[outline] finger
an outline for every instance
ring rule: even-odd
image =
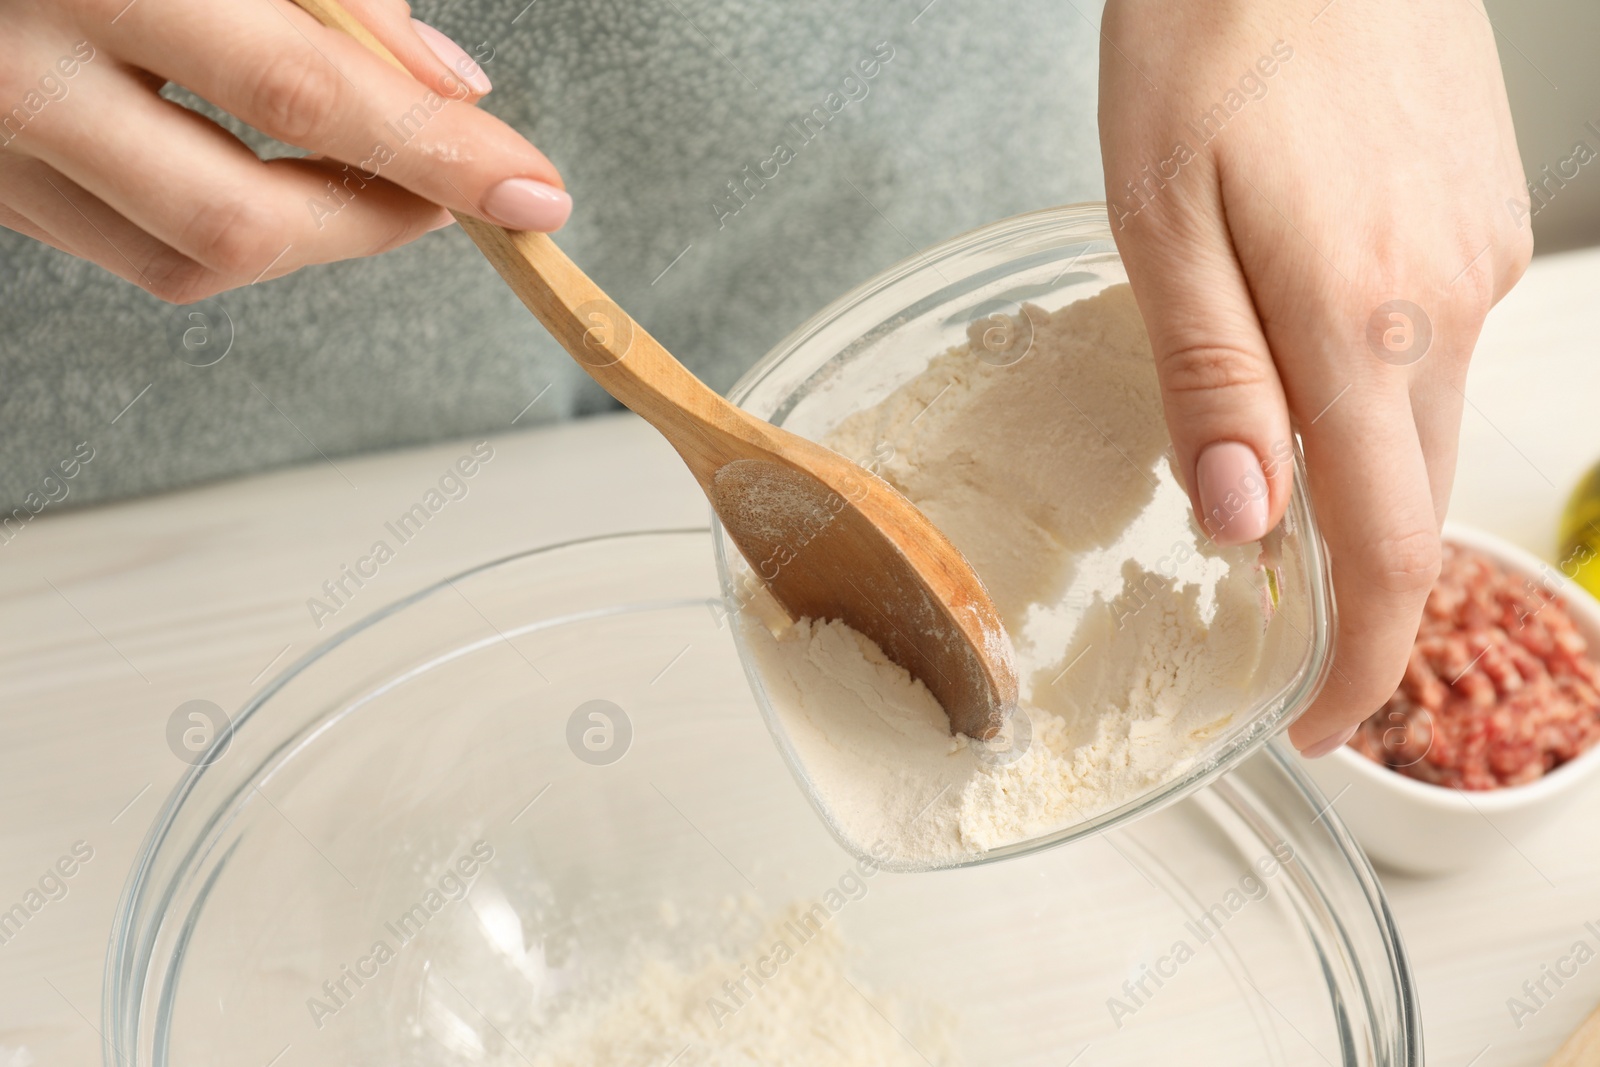
[[[429,84],[444,96],[453,97],[460,96],[476,100],[492,90],[492,83],[477,61],[448,36],[426,23],[411,19],[411,36],[403,38],[399,50],[391,45],[391,50],[415,73],[414,61],[407,58],[413,40],[424,45],[445,73],[435,79],[424,79],[425,84]],[[458,84],[466,86],[463,94],[456,88]]]
[[[78,183],[132,223],[184,255],[239,284],[304,265],[366,255],[400,245],[423,234],[446,217],[438,207],[367,172],[325,160],[281,159],[263,163],[245,145],[202,116],[144,90],[124,71],[105,67],[79,75],[95,82],[29,127],[20,146]]]
[[[1491,255],[1487,249],[1479,256],[1486,264],[1482,272],[1464,271],[1425,298],[1425,306],[1419,306],[1421,328],[1426,331],[1426,348],[1417,341],[1419,323],[1413,323],[1407,335],[1412,347],[1396,352],[1371,335],[1375,332],[1369,324],[1368,344],[1383,363],[1399,361],[1407,368],[1411,406],[1418,436],[1428,468],[1430,487],[1437,518],[1441,526],[1448,508],[1458,452],[1468,364],[1489,307],[1499,299],[1496,279],[1508,278],[1507,289],[1522,269],[1514,261],[1515,249],[1505,249],[1504,266],[1488,262],[1501,259],[1501,249]]]
[[[162,298],[178,302],[200,299],[226,287],[220,276],[159,241],[47,164],[30,158],[8,154],[0,155],[0,195],[9,209],[39,230],[54,247],[96,264]]]
[[[1424,604],[1439,569],[1439,531],[1430,488],[1430,476],[1402,382],[1390,375],[1352,381],[1349,393],[1312,424],[1302,425],[1309,488],[1330,556],[1338,614],[1333,670],[1317,700],[1290,728],[1290,740],[1308,757],[1321,756],[1343,744],[1359,724],[1391,697],[1405,670]]]
[[[1431,291],[1424,293],[1424,304],[1411,310],[1415,322],[1397,318],[1387,303],[1374,313],[1374,319],[1388,307],[1387,321],[1405,326],[1398,346],[1388,344],[1369,319],[1368,344],[1381,362],[1406,366],[1414,420],[1428,470],[1436,516],[1442,525],[1448,508],[1458,453],[1468,365],[1488,312],[1521,278],[1532,252],[1531,237],[1507,222],[1499,223],[1494,238],[1446,281],[1443,274],[1454,268],[1444,267]]]
[[[1219,544],[1241,544],[1262,538],[1282,518],[1292,487],[1292,448],[1285,396],[1243,274],[1220,216],[1206,211],[1179,208],[1165,215],[1136,218],[1117,232],[1117,241],[1150,336],[1177,463],[1203,529]]]
[[[40,242],[47,244],[69,254],[75,254],[73,250],[41,228],[25,216],[0,201],[0,225]]]
[[[114,27],[107,45],[122,59],[175,81],[272,137],[372,171],[434,203],[516,229],[554,230],[564,223],[572,204],[555,169],[535,147],[498,119],[464,102],[428,90],[345,34],[322,26],[285,0],[269,0],[241,5],[213,4],[203,0],[144,0]]]
[[[492,86],[479,64],[463,48],[437,29],[419,20],[411,18],[408,5],[397,0],[344,0],[343,7],[395,56],[417,80],[445,96],[476,100],[489,92]]]
[[[1410,386],[1410,400],[1415,428],[1427,469],[1430,492],[1437,524],[1442,525],[1448,509],[1459,450],[1460,427],[1465,399],[1460,375],[1452,368],[1419,378]]]

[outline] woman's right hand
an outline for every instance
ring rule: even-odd
[[[472,105],[490,86],[473,58],[434,29],[412,19],[402,0],[346,0],[346,6],[409,70],[402,73],[342,33],[324,27],[287,0],[0,0],[0,224],[102,266],[165,300],[185,303],[317,263],[369,255],[395,248],[451,221],[447,208],[516,229],[551,231],[564,224],[572,204],[552,163],[508,125]],[[215,123],[158,95],[167,81],[178,84],[273,138],[312,152],[308,158],[264,160]]]

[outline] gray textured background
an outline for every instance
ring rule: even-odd
[[[577,208],[558,240],[575,260],[715,389],[724,389],[772,345],[831,298],[924,245],[1007,214],[1100,196],[1100,166],[1095,134],[1096,32],[1085,18],[1056,3],[941,0],[913,23],[926,1],[882,5],[824,0],[785,5],[684,0],[539,0],[512,24],[528,0],[416,4],[416,12],[468,48],[493,47],[486,69],[496,86],[483,105],[532,137],[561,168]],[[612,404],[546,336],[460,231],[449,228],[387,256],[309,269],[190,308],[169,307],[99,270],[5,232],[0,242],[0,500],[7,510],[85,439],[97,454],[72,483],[67,506],[181,486],[256,469],[453,436],[504,431],[531,399],[548,390],[517,426],[604,409]],[[851,103],[722,229],[712,206],[742,167],[770,156],[788,121],[818,105],[881,40],[895,49],[863,100]],[[220,344],[231,318],[234,347],[220,363],[201,368],[179,342],[194,313],[205,314]]]

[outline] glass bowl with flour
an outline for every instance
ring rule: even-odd
[[[776,348],[735,387],[731,398],[751,412],[832,447],[892,484],[923,510],[967,557],[993,596],[1016,650],[1022,701],[1000,737],[984,743],[951,733],[945,713],[928,690],[842,621],[787,619],[725,535],[716,538],[729,622],[758,704],[793,773],[835,836],[852,852],[901,871],[961,866],[1019,854],[1102,830],[1187,795],[1256,750],[1311,702],[1329,667],[1332,603],[1324,549],[1305,496],[1297,442],[1284,442],[1267,462],[1293,464],[1296,488],[1286,518],[1263,542],[1219,548],[1196,520],[1175,470],[1148,341],[1101,205],[1078,205],[1020,216],[971,232],[907,260],[833,303]],[[761,566],[805,566],[803,544]],[[1207,524],[1227,523],[1234,499]]]
[[[349,627],[262,686],[170,794],[132,864],[111,934],[100,1024],[104,1067],[350,1067],[1063,1067],[1140,1067],[1156,1062],[1198,1067],[1415,1067],[1422,1062],[1416,990],[1376,875],[1292,755],[1278,743],[1184,801],[1074,848],[929,875],[894,873],[843,851],[790,780],[753,703],[725,618],[707,530],[602,537],[536,550],[461,573]]]

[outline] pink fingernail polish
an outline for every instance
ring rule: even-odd
[[[440,60],[476,96],[487,94],[492,88],[492,84],[483,70],[468,53],[446,35],[428,24],[412,18],[413,27],[421,39]]]
[[[557,230],[567,221],[572,209],[572,198],[565,192],[550,185],[527,178],[511,178],[503,181],[491,188],[481,205],[485,215],[509,229],[549,232]]]
[[[1260,539],[1268,532],[1269,506],[1268,485],[1258,458],[1251,446],[1235,441],[1212,443],[1201,452],[1196,465],[1197,489],[1206,533],[1219,545],[1239,545]]]
[[[1325,757],[1343,746],[1354,736],[1360,724],[1356,724],[1317,743],[1306,748],[1301,754],[1304,758],[1313,759]]]

